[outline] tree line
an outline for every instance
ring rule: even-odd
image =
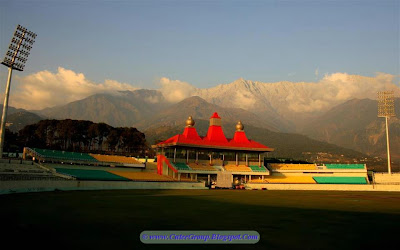
[[[5,152],[12,152],[21,151],[23,147],[40,148],[69,151],[78,152],[88,152],[108,154],[136,155],[145,155],[149,152],[149,148],[146,142],[145,134],[132,127],[119,127],[115,128],[104,123],[96,123],[89,121],[65,119],[66,120],[42,120],[34,124],[26,126],[17,133],[6,131],[5,148]]]

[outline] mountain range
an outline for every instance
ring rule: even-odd
[[[327,86],[326,94],[317,91],[314,85],[307,83],[282,82],[269,84],[239,79],[229,84],[223,84],[207,89],[183,89],[188,93],[185,98],[172,99],[161,90],[151,90],[143,89],[113,93],[96,94],[83,99],[63,105],[30,112],[45,118],[90,120],[96,122],[103,122],[117,127],[133,126],[143,131],[147,131],[146,135],[150,138],[155,134],[162,137],[162,133],[167,134],[169,129],[174,131],[175,127],[183,127],[185,121],[190,114],[196,120],[207,120],[212,113],[217,111],[223,119],[223,124],[234,124],[239,120],[261,134],[268,134],[277,133],[285,138],[282,133],[289,134],[293,137],[295,133],[308,136],[312,139],[333,144],[373,156],[385,157],[386,148],[384,120],[377,117],[377,101],[366,98],[353,99],[331,86]],[[391,118],[390,122],[391,144],[394,159],[400,159],[400,124],[398,118]],[[345,80],[361,84],[365,79],[357,77]],[[373,89],[367,91],[360,96],[371,96]],[[399,99],[396,99],[396,108],[399,107]],[[262,129],[269,132],[262,132],[257,129]],[[175,91],[182,91],[178,86]]]
[[[352,99],[329,110],[324,114],[309,121],[304,127],[302,133],[313,138],[356,150],[374,156],[386,157],[386,137],[385,118],[377,118],[377,101],[368,99]],[[397,117],[400,117],[400,109],[396,108],[396,116],[389,119],[389,126],[391,153],[392,158],[396,160],[400,160],[400,121]],[[395,98],[395,107],[400,107],[400,98]]]
[[[379,73],[377,77],[370,77],[337,73],[326,76],[318,82],[293,82],[285,81],[269,83],[247,80],[241,78],[229,84],[221,84],[211,88],[202,89],[196,88],[189,92],[191,95],[200,96],[208,102],[224,107],[228,107],[243,108],[267,119],[282,131],[289,132],[300,132],[308,121],[323,114],[332,108],[354,98],[363,99],[375,99],[377,91],[388,90],[400,91],[399,87],[393,83],[393,79]]]
[[[35,123],[43,119],[43,117],[31,112],[29,112],[23,109],[14,108],[9,106],[8,109],[7,117],[6,126],[9,130],[13,132],[17,132],[27,125]],[[0,117],[1,117],[3,109],[3,105],[0,105]]]
[[[268,121],[268,126],[277,128],[283,132],[301,132],[308,121],[322,115],[332,108],[354,98],[363,99],[368,98],[373,100],[376,96],[376,92],[385,89],[399,90],[398,86],[393,83],[393,79],[383,74],[373,77],[369,77],[337,73],[325,77],[318,82],[291,82],[285,81],[270,83],[246,80],[241,78],[228,84],[221,84],[211,88],[197,88],[187,83],[165,79],[161,88],[157,90],[148,90],[142,89],[134,91],[122,91],[112,94],[97,94],[68,104],[39,111],[40,115],[56,117],[64,116],[59,111],[65,112],[73,118],[85,118],[96,121],[104,121],[114,126],[129,126],[146,119],[151,115],[160,111],[189,97],[196,96],[200,97],[209,103],[217,105],[223,108],[240,108],[256,115],[262,120]]]
[[[161,112],[155,114],[133,125],[141,129],[157,128],[161,126],[169,126],[182,125],[190,115],[200,120],[208,120],[211,115],[216,111],[223,118],[223,122],[236,124],[240,119],[244,124],[252,125],[256,127],[265,128],[272,131],[280,131],[272,123],[263,117],[260,117],[249,111],[239,108],[226,108],[213,104],[209,103],[200,97],[196,96],[193,96],[163,109]]]
[[[90,96],[81,100],[72,102],[62,106],[58,106],[37,111],[32,111],[44,117],[60,119],[70,118],[71,119],[89,120],[95,122],[103,122],[115,127],[129,127],[140,121],[144,120],[159,112],[165,107],[172,105],[166,101],[161,92],[154,90],[143,90],[129,91],[123,91],[116,94],[98,94]]]

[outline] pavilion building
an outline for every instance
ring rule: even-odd
[[[248,139],[245,133],[243,124],[239,121],[236,126],[236,131],[231,139],[225,137],[224,133],[221,126],[221,119],[216,112],[210,118],[210,124],[206,136],[199,136],[194,126],[195,122],[191,116],[186,120],[186,126],[182,134],[178,134],[153,146],[157,151],[157,172],[161,175],[167,175],[180,180],[190,179],[191,180],[203,180],[209,185],[215,181],[219,187],[231,187],[234,181],[240,180],[249,181],[255,179],[264,180],[264,176],[271,174],[264,165],[264,153],[273,151],[273,149],[255,141]]]

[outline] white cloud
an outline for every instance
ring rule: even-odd
[[[345,73],[334,73],[332,74],[327,74],[317,83],[294,83],[296,84],[300,84],[305,91],[306,95],[302,92],[294,92],[289,107],[292,111],[299,112],[304,112],[323,111],[333,106],[354,98],[364,99],[362,98],[377,99],[377,91],[390,90],[395,91],[397,97],[400,89],[394,82],[396,76],[383,73],[377,73],[375,77],[369,77],[357,75],[352,75]]]
[[[118,91],[131,90],[135,90],[137,88],[129,84],[107,79],[102,83],[96,83],[85,78],[84,74],[75,72],[70,70],[59,67],[56,73],[48,71],[42,71],[23,77],[16,77],[15,86],[10,98],[10,106],[32,110],[59,105],[82,99],[91,95],[99,93],[114,93]]]
[[[263,107],[262,103],[268,103],[279,112],[289,113],[294,112],[313,112],[324,111],[334,106],[353,98],[365,98],[376,99],[377,91],[388,90],[395,90],[395,96],[399,96],[399,86],[394,83],[399,80],[397,76],[384,73],[378,73],[373,77],[369,77],[344,73],[325,74],[318,82],[287,82],[266,83],[246,81],[247,84],[239,85],[222,84],[208,89],[199,89],[186,82],[178,80],[172,80],[165,77],[161,78],[159,82],[161,92],[167,101],[175,103],[194,95],[200,96],[210,102],[227,107],[240,107],[254,112]],[[121,83],[114,80],[106,80],[102,83],[96,83],[85,78],[84,74],[65,69],[61,67],[55,73],[48,71],[42,71],[23,77],[16,77],[13,83],[10,99],[10,106],[31,110],[60,105],[85,98],[96,93],[117,93],[117,91],[134,90],[138,88],[126,83]],[[156,97],[149,97],[148,102],[155,103],[161,101]],[[317,68],[315,74],[319,73]]]
[[[161,88],[159,89],[162,93],[166,99],[167,101],[175,103],[192,96],[196,91],[197,89],[189,83],[177,80],[171,80],[165,77],[164,77],[160,79],[160,82]]]

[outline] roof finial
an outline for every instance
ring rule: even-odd
[[[186,121],[186,127],[193,127],[195,125],[195,121],[192,119],[192,115],[191,117],[190,115]]]
[[[242,121],[238,121],[237,125],[236,126],[236,131],[243,131],[244,129],[244,125],[240,122]]]

